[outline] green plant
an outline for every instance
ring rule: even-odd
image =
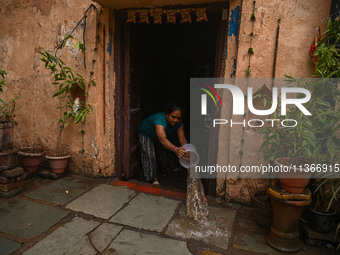
[[[340,173],[328,173],[328,174],[321,176],[324,178],[321,178],[315,179],[314,185],[316,185],[316,188],[314,192],[316,195],[316,200],[314,204],[314,210],[322,212],[329,212],[333,203],[339,201],[340,197],[340,179],[334,177]]]
[[[7,75],[6,71],[2,70],[0,70],[0,75],[1,79],[0,84],[0,93],[4,92],[3,91],[3,87],[5,84],[5,75]]]
[[[338,179],[339,171],[340,141],[336,136],[340,126],[340,112],[336,111],[335,107],[340,101],[340,95],[337,86],[337,80],[331,79],[295,79],[289,76],[287,82],[295,87],[301,87],[311,91],[311,99],[303,105],[312,115],[307,117],[297,107],[290,107],[285,117],[277,115],[276,111],[273,115],[273,119],[278,119],[281,121],[284,119],[293,119],[297,121],[297,125],[291,128],[275,127],[266,127],[258,132],[263,133],[262,144],[260,148],[266,159],[272,161],[276,158],[281,157],[289,157],[293,158],[291,163],[296,164],[300,161],[296,159],[303,157],[311,158],[311,162],[308,162],[309,170],[315,172],[315,178],[312,182],[316,188],[314,192],[315,199],[314,204],[314,209],[321,212],[325,212],[329,211],[332,204],[339,199],[340,191],[340,179]],[[264,103],[268,101],[268,98],[263,98]]]
[[[317,59],[314,76],[322,78],[327,78],[327,81],[314,92],[319,95],[318,98],[322,100],[323,104],[318,110],[319,115],[323,117],[320,122],[314,122],[318,131],[317,136],[319,143],[318,151],[320,156],[319,158],[320,162],[329,163],[333,165],[339,164],[340,150],[340,140],[336,135],[340,127],[339,123],[340,119],[340,114],[337,109],[340,102],[340,92],[338,88],[338,80],[332,78],[340,78],[340,57],[339,50],[337,46],[340,40],[340,20],[333,21],[329,19],[326,30],[323,35],[323,39],[319,42],[313,55]],[[326,173],[326,175],[319,175],[314,184],[316,187],[314,194],[316,198],[314,209],[323,212],[328,212],[333,204],[340,199],[340,186],[339,171]],[[324,114],[320,115],[323,111]]]
[[[328,20],[327,29],[323,35],[323,39],[317,44],[316,49],[313,54],[314,57],[317,57],[315,72],[315,76],[323,78],[340,78],[340,57],[339,50],[337,47],[337,45],[340,40],[340,20],[333,21],[330,19]]]
[[[340,150],[340,139],[336,138],[336,133],[339,129],[340,114],[334,107],[340,103],[340,92],[337,87],[337,80],[331,79],[296,79],[287,76],[289,84],[294,84],[295,87],[301,87],[310,91],[312,95],[308,103],[303,104],[313,116],[305,116],[296,108],[291,108],[285,118],[297,120],[298,124],[295,128],[281,128],[277,127],[271,128],[265,128],[259,131],[264,134],[261,149],[264,154],[266,159],[273,160],[279,156],[303,156],[312,157],[316,163],[329,163],[333,164],[339,162]],[[325,32],[325,36],[317,46],[313,55],[318,59],[315,70],[315,76],[321,78],[340,78],[340,55],[336,46],[340,40],[340,21],[329,21],[328,23],[328,28]],[[273,118],[282,120],[284,118],[275,113]]]
[[[92,106],[86,102],[88,96],[88,92],[91,85],[96,85],[95,80],[86,81],[83,75],[75,71],[69,66],[64,63],[57,55],[53,55],[44,49],[40,52],[41,56],[41,60],[45,63],[45,68],[51,71],[50,73],[53,77],[54,82],[51,84],[55,85],[56,91],[52,96],[58,98],[59,102],[59,106],[57,108],[60,112],[60,118],[57,120],[60,128],[57,143],[57,154],[61,154],[61,141],[62,131],[72,122],[77,123],[81,122],[82,126],[81,130],[81,134],[84,134],[83,126],[89,113],[93,110]],[[75,43],[72,42],[76,39],[73,36],[69,35],[62,41],[61,48],[65,47],[67,41],[71,39],[71,45],[77,50],[84,51],[84,45],[78,41]],[[72,99],[72,90],[80,90],[83,97],[83,101],[78,98]],[[83,147],[81,151],[85,151]]]
[[[273,119],[279,120],[278,122],[293,120],[297,122],[296,127],[292,121],[289,125],[294,127],[281,127],[283,126],[266,127],[259,129],[258,132],[263,134],[260,150],[263,154],[266,160],[273,161],[279,157],[287,157],[294,158],[294,161],[299,158],[311,158],[314,149],[316,145],[315,142],[315,131],[310,117],[301,112],[300,108],[289,106],[286,116],[281,115],[279,111],[274,112],[272,118]],[[290,77],[287,77],[286,83],[292,85],[306,88],[310,84],[308,80],[296,80]],[[263,103],[266,107],[267,103],[271,103],[271,99],[264,95],[257,94],[263,98]],[[310,109],[313,103],[311,99],[309,102],[303,105],[308,109]],[[298,98],[303,96],[298,94]],[[277,108],[280,109],[280,103]]]
[[[0,98],[0,124],[11,124],[13,123],[16,111],[16,100],[20,97],[18,96],[15,97],[8,100],[10,101],[3,100],[5,99]],[[6,84],[5,77],[5,75],[7,75],[6,71],[2,70],[0,70],[0,95],[4,94],[3,93],[3,88]]]

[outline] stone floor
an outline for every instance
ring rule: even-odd
[[[209,215],[206,220],[194,221],[187,218],[185,214],[185,194],[159,188],[154,188],[143,184],[87,178],[76,176],[69,176],[55,181],[37,178],[29,179],[24,192],[8,199],[0,198],[0,254],[23,254],[27,255],[46,254],[52,255],[57,254],[107,254],[131,255],[136,254],[155,254],[159,255],[178,254],[195,254],[200,255],[225,254],[229,255],[244,254],[254,255],[277,254],[285,254],[271,248],[264,242],[269,229],[259,227],[254,221],[251,207],[223,202],[219,203],[213,199],[209,199]],[[324,247],[309,247],[305,245],[297,255],[328,255],[335,254],[335,250]]]

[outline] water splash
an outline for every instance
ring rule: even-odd
[[[196,220],[206,219],[208,215],[208,205],[207,201],[205,197],[204,190],[201,180],[196,176],[191,176],[194,171],[188,171],[187,184],[187,197],[186,204],[187,212],[187,216]]]

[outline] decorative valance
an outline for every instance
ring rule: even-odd
[[[192,23],[192,17],[196,17],[195,21],[198,22],[204,21],[208,21],[206,13],[207,7],[202,7],[198,8],[173,9],[162,10],[164,9],[160,8],[146,10],[127,10],[127,18],[126,23],[145,23],[149,24],[150,20],[155,24],[162,24],[163,16],[165,19],[167,23],[177,24],[177,19],[176,15],[179,13],[181,14],[180,23]],[[154,19],[150,19],[151,16]]]

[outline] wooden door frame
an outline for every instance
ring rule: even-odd
[[[123,132],[125,132],[124,126],[124,111],[123,107],[124,103],[124,80],[124,58],[123,51],[124,25],[123,23],[126,17],[126,10],[115,10],[114,15],[115,19],[114,36],[114,61],[115,83],[115,94],[114,99],[115,111],[114,115],[115,121],[115,167],[116,177],[121,180],[123,179],[123,142]],[[223,77],[225,72],[225,62],[227,27],[228,19],[220,22],[218,27],[218,31],[216,52],[214,74],[218,77]],[[216,179],[210,179],[208,186],[208,195],[216,195]],[[212,3],[213,6],[217,6],[216,11],[228,8],[227,3],[221,5],[218,3]],[[210,143],[209,148],[216,152],[218,148],[212,148]],[[197,7],[197,5],[190,5],[184,7]],[[211,135],[217,138],[217,132]],[[211,155],[217,155],[217,153],[212,153]],[[210,158],[209,161],[214,160]]]
[[[123,43],[123,39],[124,27],[122,24],[124,16],[124,12],[115,10],[114,15],[115,24],[114,31],[114,63],[115,83],[114,106],[115,136],[115,170],[116,176],[119,180],[123,179],[123,139],[124,125],[123,127],[124,119],[124,114],[123,110],[124,100],[124,88],[123,84],[124,80],[124,68]]]
[[[214,77],[224,78],[225,74],[226,60],[226,42],[227,38],[228,18],[227,16],[226,20],[220,20],[217,31],[216,46],[215,64],[214,71]],[[208,161],[211,166],[213,162],[217,162],[218,149],[216,144],[217,138],[219,131],[219,127],[212,130],[214,131],[210,134],[209,141],[210,141],[208,150],[209,152]],[[208,179],[207,187],[208,189],[206,193],[209,195],[214,196],[216,195],[217,181],[217,177],[215,172],[215,178]],[[216,112],[212,112],[212,119],[219,118],[219,116],[216,116]],[[223,6],[221,9],[224,10]],[[227,6],[224,7],[227,8]]]

